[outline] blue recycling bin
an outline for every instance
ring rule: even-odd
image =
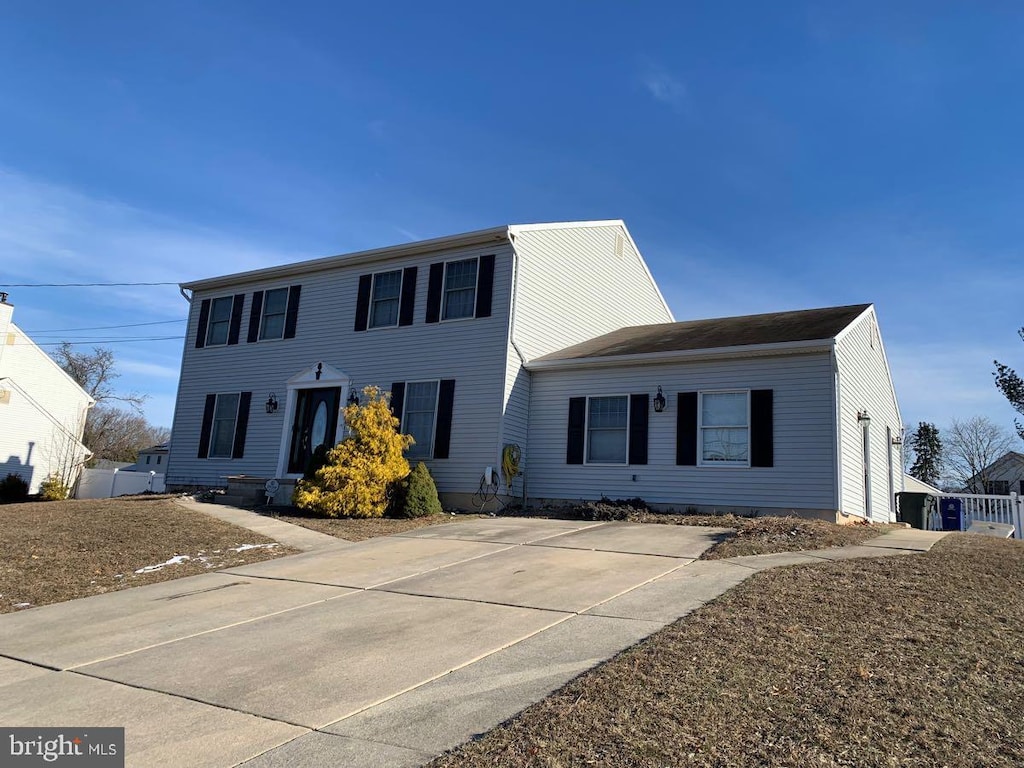
[[[962,499],[951,497],[942,497],[940,501],[940,513],[942,528],[943,531],[961,531],[962,508],[963,504]]]

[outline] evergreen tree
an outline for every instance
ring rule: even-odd
[[[1024,380],[1011,368],[994,360],[996,368],[995,377],[995,384],[1013,407],[1024,416]],[[1015,421],[1016,428],[1019,436],[1024,440],[1024,424],[1020,421]],[[1018,333],[1024,341],[1024,328],[1020,328]]]
[[[938,428],[933,424],[920,421],[918,427],[909,438],[909,445],[914,453],[914,461],[910,469],[910,475],[932,486],[938,486],[940,478],[943,456],[943,447]]]

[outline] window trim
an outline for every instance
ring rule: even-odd
[[[448,260],[444,262],[444,269],[441,282],[441,303],[439,315],[439,322],[453,322],[476,319],[476,306],[479,286],[480,264],[480,255],[471,257]],[[472,287],[473,295],[470,314],[452,318],[447,317],[448,297],[449,290],[447,286],[447,281],[449,265],[471,261],[477,263]]]
[[[401,310],[402,292],[404,287],[405,273],[405,268],[398,268],[372,273],[371,278],[371,284],[369,302],[367,312],[367,331],[399,327],[401,319]],[[397,303],[397,310],[394,323],[373,325],[374,309],[376,300],[374,294],[377,283],[377,277],[380,275],[391,274],[396,272],[399,274],[398,292],[394,299]]]
[[[228,346],[231,335],[231,329],[232,315],[235,299],[234,295],[227,295],[210,299],[210,305],[209,316],[207,321],[206,336],[204,342],[204,347],[213,347]],[[226,324],[226,334],[223,342],[212,342],[210,338],[214,327],[215,322],[213,318],[214,314],[214,307],[218,301],[226,301],[229,307]]]
[[[434,454],[436,439],[441,386],[441,379],[408,380],[404,381],[405,386],[400,423],[403,427],[408,425],[407,416],[409,399],[409,385],[418,384],[435,383],[435,397],[433,407],[433,415],[429,449],[424,456],[418,456],[410,455],[409,451],[416,446],[412,446],[404,452],[407,457],[421,461],[427,461],[434,458]],[[402,434],[410,434],[404,430]]]
[[[237,434],[239,417],[242,400],[242,391],[235,392],[226,392],[214,393],[216,398],[214,402],[213,417],[210,425],[209,444],[207,448],[206,459],[230,460],[234,460],[234,445]],[[222,396],[230,396],[235,395],[238,399],[237,400],[231,433],[232,437],[231,442],[231,447],[227,455],[213,455],[212,453],[215,443],[215,435],[217,420],[216,414],[219,401]]]
[[[586,403],[584,425],[584,432],[583,461],[584,466],[629,466],[629,447],[631,428],[630,393],[611,393],[607,394],[586,395]],[[612,397],[624,398],[626,407],[626,422],[624,430],[624,452],[625,460],[621,462],[601,461],[591,461],[589,457],[590,451],[590,399],[603,399]]]
[[[720,390],[698,390],[697,415],[697,467],[738,468],[751,468],[751,389],[733,388]],[[746,422],[745,426],[747,437],[747,458],[743,461],[710,461],[704,459],[704,430],[716,427],[705,427],[703,423],[703,400],[705,395],[717,395],[720,394],[746,394]],[[739,429],[739,426],[730,426],[729,429]]]
[[[287,321],[290,290],[289,286],[263,290],[262,303],[260,310],[260,323],[256,341],[259,342],[283,340],[285,336]],[[280,336],[264,338],[265,321],[267,314],[268,298],[268,294],[276,291],[283,291],[285,296],[284,312],[280,313],[282,319]]]

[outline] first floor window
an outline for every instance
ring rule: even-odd
[[[287,310],[288,287],[266,291],[263,300],[263,314],[259,336],[259,340],[280,339],[284,336],[286,314]]]
[[[408,458],[430,458],[433,454],[433,445],[435,430],[435,421],[438,398],[438,381],[427,381],[425,382],[407,382],[404,397],[404,413],[401,419],[403,433],[411,435],[416,441],[407,451]]]
[[[209,458],[231,458],[234,444],[236,420],[238,415],[239,393],[217,394],[213,417],[209,453]]]
[[[207,329],[206,346],[226,345],[228,340],[232,309],[233,297],[228,296],[215,299],[210,304],[210,315]]]
[[[1010,491],[1010,482],[1006,480],[993,480],[985,482],[985,493],[991,495],[1009,495]]]
[[[377,273],[373,277],[371,309],[369,327],[371,328],[397,326],[399,319],[400,296],[402,284],[402,270],[396,270],[391,272]]]
[[[700,418],[701,461],[705,464],[720,465],[747,465],[749,461],[749,419],[748,392],[711,392],[701,393]]]
[[[475,312],[478,260],[474,258],[460,261],[447,262],[445,266],[444,293],[444,300],[442,316],[443,320],[474,317]]]
[[[588,399],[587,430],[587,463],[599,463],[626,464],[627,458],[628,397],[624,396],[592,397]]]

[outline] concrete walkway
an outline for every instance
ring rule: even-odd
[[[281,520],[236,507],[218,504],[198,502],[189,497],[182,497],[174,500],[186,508],[206,514],[240,527],[259,533],[282,544],[304,552],[327,548],[350,543],[342,539]]]
[[[927,551],[941,535],[909,530],[891,533],[860,547],[694,562],[724,529],[508,518],[454,522],[354,544],[341,542],[286,558],[0,616],[0,722],[7,726],[126,726],[126,765],[139,766],[414,766],[491,728],[580,674],[767,567],[856,557],[898,555]]]

